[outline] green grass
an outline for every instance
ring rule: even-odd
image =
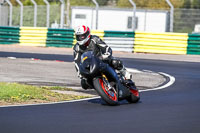
[[[70,88],[63,87],[59,86],[51,86],[53,87],[46,86],[42,86],[43,89],[50,90],[55,90],[68,91],[76,91],[74,89]]]
[[[25,85],[17,83],[8,83],[0,82],[0,102],[1,104],[8,103],[18,103],[31,102],[29,101],[36,102],[38,101],[43,102],[55,102],[62,101],[79,99],[83,98],[87,98],[89,96],[80,96],[63,94],[57,93],[49,90],[63,88],[61,87],[49,87],[52,89],[47,89],[47,87],[38,87],[29,85]]]

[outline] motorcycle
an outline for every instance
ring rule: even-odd
[[[99,95],[107,104],[112,105],[116,105],[120,103],[118,102],[125,99],[130,103],[135,103],[139,101],[140,97],[139,92],[135,85],[133,81],[129,79],[127,80],[120,72],[116,72],[113,68],[106,63],[99,59],[99,57],[95,55],[93,51],[89,51],[84,53],[83,53],[81,57],[80,67],[80,74],[86,79],[87,83],[87,85],[91,87],[89,88],[94,88]]]

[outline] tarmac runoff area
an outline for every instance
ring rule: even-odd
[[[77,90],[78,91],[56,91],[56,92],[68,94],[81,95],[95,96],[97,95],[95,91],[93,90],[83,90],[80,85],[80,79],[77,77],[73,62],[62,62],[52,61],[42,60],[26,59],[10,57],[6,57],[8,58],[0,58],[0,76],[1,74],[0,82],[14,82],[23,83],[31,85],[42,86],[62,86],[70,88]],[[131,68],[128,68],[128,72],[129,70],[133,76],[133,80],[138,88],[140,89],[138,90],[143,90],[155,88],[160,86],[167,82],[168,82],[166,76],[162,74],[149,71],[142,71]]]
[[[58,92],[63,93],[71,93],[79,95],[85,95],[96,96],[96,93],[92,90],[83,90],[80,86],[80,81],[77,77],[73,62],[64,62],[41,60],[36,60],[32,58],[25,59],[13,57],[8,57],[4,58],[0,57],[0,76],[1,74],[0,82],[16,82],[34,85],[43,86],[63,86],[71,88],[79,91],[80,92],[60,91]],[[127,68],[132,73],[134,82],[140,91],[144,91],[158,89],[162,89],[174,83],[175,81],[174,77],[164,73],[156,73],[151,71],[145,70],[137,70],[133,68]],[[154,54],[138,54],[119,52],[114,51],[113,54],[116,57],[144,59],[163,60],[177,61],[196,62],[200,62],[200,55],[172,55]],[[0,45],[0,52],[7,52],[28,53],[49,54],[68,55],[72,55],[72,48],[52,48],[32,47],[28,47],[16,45]]]

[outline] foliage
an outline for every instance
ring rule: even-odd
[[[192,7],[193,8],[198,8],[199,10],[200,6],[200,0],[193,0]]]
[[[73,6],[94,6],[94,2],[93,4],[92,0],[70,0],[70,5]]]
[[[189,0],[184,0],[184,2],[183,7],[186,8],[190,8],[191,6],[191,1]]]
[[[72,6],[94,6],[94,2],[93,4],[92,0],[70,0],[71,7]],[[98,2],[100,6],[104,6],[108,4],[106,3],[110,0],[97,0],[97,2]]]
[[[23,26],[33,26],[34,20],[34,8],[31,6],[24,6],[23,19]],[[38,19],[37,18],[38,22],[37,20],[37,26],[41,27],[45,27],[46,25],[46,6],[42,5],[38,5],[38,9],[37,10],[39,15],[37,15]],[[57,5],[51,5],[50,8],[50,24],[54,23],[55,22],[59,23],[60,21],[60,7],[57,3]],[[19,26],[20,18],[20,8],[18,7],[14,7],[13,10],[13,25],[15,26]]]
[[[129,4],[129,0],[118,0],[117,5],[119,7],[132,7],[130,3]]]
[[[137,7],[144,8],[156,9],[163,8],[169,8],[169,6],[166,2],[165,0],[134,0],[135,3]],[[130,0],[118,0],[117,5],[119,7],[132,7],[132,6],[129,1]],[[172,4],[173,4],[175,8],[181,8],[183,6],[184,0],[170,0]]]
[[[23,4],[25,6],[29,5],[33,5],[34,4],[30,1],[32,0],[20,0]],[[44,0],[35,0],[38,5],[43,5],[46,4],[42,1]],[[14,6],[18,6],[18,2],[17,4],[16,0],[11,0],[11,2],[13,5]]]
[[[200,0],[184,0],[183,6],[181,7],[186,8],[200,8]]]
[[[144,8],[156,9],[165,8],[169,8],[169,6],[166,2],[165,0],[133,0],[136,4],[137,7]],[[200,8],[200,0],[170,0],[172,4],[173,4],[175,8]],[[111,4],[116,3],[117,7],[129,8],[133,7],[132,6],[129,1],[130,0],[97,0],[100,6],[107,6]],[[95,6],[95,4],[91,1],[93,0],[70,0],[70,5],[73,6]],[[32,0],[21,0],[24,5],[24,6],[28,5],[32,5],[34,4],[30,1]],[[52,6],[54,4],[58,4],[61,2],[58,0],[48,0]],[[35,0],[38,5],[42,5],[46,4],[42,1],[44,0]],[[15,6],[17,6],[19,4],[15,1],[17,0],[11,0],[12,4]],[[64,1],[67,3],[67,0]]]
[[[108,1],[109,0],[97,0],[97,2],[98,2],[100,6],[106,6]]]

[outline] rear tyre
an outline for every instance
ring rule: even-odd
[[[97,92],[106,103],[110,105],[117,105],[118,103],[118,98],[117,93],[112,90],[108,90],[107,88],[108,88],[101,78],[95,78],[93,81],[93,83],[94,87]]]
[[[138,90],[135,85],[136,84],[132,84],[129,89],[130,89],[130,96],[125,99],[130,103],[137,103],[140,99],[139,91]]]

